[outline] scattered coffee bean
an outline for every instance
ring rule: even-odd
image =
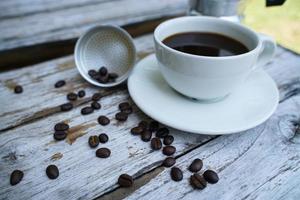
[[[117,79],[119,76],[117,73],[109,73],[109,79]]]
[[[203,166],[203,163],[201,159],[197,159],[193,160],[193,161],[190,165],[188,169],[192,172],[197,172],[201,170]]]
[[[104,133],[103,133],[99,135],[99,139],[100,143],[106,143],[109,139],[108,135]]]
[[[88,142],[90,147],[93,148],[97,147],[99,144],[99,140],[98,136],[97,136],[93,135],[95,136],[90,136]]]
[[[172,167],[171,170],[171,174],[170,172],[172,180],[177,181],[181,181],[183,178],[183,174],[181,170],[177,167]]]
[[[176,159],[172,157],[167,157],[163,162],[163,166],[167,167],[171,167],[172,166],[176,163]]]
[[[99,74],[102,76],[106,75],[108,72],[107,68],[103,66],[99,69]]]
[[[108,148],[99,148],[96,152],[96,156],[100,158],[106,158],[110,156],[111,152]]]
[[[164,138],[165,137],[169,134],[169,132],[168,128],[164,128],[166,127],[158,129],[156,133],[156,137]]]
[[[73,108],[73,104],[71,103],[64,103],[66,104],[62,104],[60,107],[60,110],[63,111],[68,111],[72,109]]]
[[[105,116],[99,116],[98,118],[98,122],[99,124],[104,126],[109,124],[110,122],[110,120]]]
[[[208,182],[212,184],[214,184],[218,182],[219,180],[218,174],[215,172],[211,170],[206,170],[203,174],[204,179]]]
[[[196,173],[196,174],[191,175],[190,179],[190,183],[193,188],[198,189],[204,189],[207,185],[207,183],[205,179],[200,175]]]
[[[91,107],[85,107],[81,109],[81,114],[84,115],[90,114],[95,110]]]
[[[66,138],[67,134],[65,131],[55,131],[54,135],[53,135],[55,140],[59,140],[57,141],[64,140]]]
[[[149,129],[148,128],[148,122],[147,122],[143,120],[144,121],[139,122],[138,126],[143,128],[145,130]]]
[[[14,91],[17,95],[18,94],[23,92],[23,90],[22,86],[18,85],[16,85],[14,89]]]
[[[127,109],[121,111],[127,114],[131,114],[133,111],[132,107],[127,108],[129,109]]]
[[[92,100],[95,101],[99,101],[100,100],[102,96],[101,93],[95,93],[94,95],[93,93]]]
[[[139,135],[143,132],[143,128],[139,126],[138,126],[136,127],[135,127],[131,129],[131,133],[134,135]]]
[[[97,109],[97,110],[101,108],[101,106],[97,101],[93,101],[91,104],[91,106],[93,109]]]
[[[17,184],[23,179],[24,173],[22,171],[18,170],[14,170],[11,174],[10,179],[10,183],[12,186]]]
[[[128,115],[126,113],[122,112],[118,112],[117,114],[116,112],[115,118],[119,121],[126,121],[128,117]]]
[[[129,103],[127,102],[123,102],[119,104],[119,110],[122,111],[127,109],[131,107]]]
[[[161,149],[162,145],[160,138],[154,137],[156,138],[152,138],[151,141],[151,147],[153,150],[157,150]]]
[[[122,187],[131,187],[133,184],[133,179],[130,175],[126,174],[123,174],[119,176],[118,180],[118,184]]]
[[[176,152],[176,148],[173,146],[167,146],[163,147],[163,151],[162,149],[163,154],[168,156],[172,155]]]
[[[67,94],[67,99],[71,101],[73,101],[77,100],[77,94],[76,94],[72,92],[72,93]]]
[[[89,70],[88,73],[88,75],[93,78],[95,76],[98,74],[97,71],[92,69],[93,70]]]
[[[148,130],[144,130],[141,134],[141,140],[145,142],[146,142],[150,141],[152,136],[152,132],[151,132]]]
[[[64,80],[60,80],[55,83],[55,88],[59,88],[65,85],[66,83]]]
[[[159,123],[156,121],[151,121],[149,125],[149,129],[152,133],[153,132],[157,131],[159,127]]]
[[[69,125],[65,123],[58,123],[54,126],[54,130],[57,131],[67,131],[69,129]]]
[[[58,166],[53,165],[49,165],[46,169],[46,173],[49,178],[52,179],[56,179],[59,175],[59,171],[57,167]]]
[[[175,138],[171,135],[166,135],[168,136],[164,137],[163,141],[164,145],[171,145],[173,143],[174,139]]]
[[[84,97],[86,93],[85,92],[84,90],[80,90],[78,93],[78,97],[82,98],[83,97]]]

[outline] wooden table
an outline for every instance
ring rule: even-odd
[[[278,46],[274,61],[263,67],[276,82],[280,91],[280,103],[277,110],[268,121],[253,129],[232,135],[209,136],[187,133],[169,128],[175,138],[174,145],[177,149],[176,154],[176,165],[184,171],[184,179],[180,182],[175,182],[170,179],[170,169],[162,167],[161,163],[165,156],[159,151],[151,150],[149,144],[130,134],[130,130],[141,120],[150,120],[134,105],[134,112],[125,123],[119,123],[114,118],[119,103],[125,101],[132,102],[125,85],[112,89],[106,90],[93,87],[82,79],[76,69],[72,55],[0,73],[0,98],[1,102],[0,125],[0,199],[123,199],[244,199],[300,199],[300,55]],[[61,2],[32,0],[32,6],[21,0],[0,2],[1,11],[0,16],[0,51],[1,69],[13,66],[20,66],[70,53],[76,39],[84,31],[91,26],[100,23],[109,23],[121,25],[135,36],[134,41],[138,51],[138,60],[153,52],[152,30],[163,19],[185,13],[187,2],[178,0],[148,0],[147,2],[128,0],[119,1],[89,0],[84,3],[79,0]],[[205,169],[214,169],[219,173],[220,181],[214,185],[210,185],[202,191],[192,189],[189,183],[190,172],[186,168],[195,157],[203,159]],[[100,146],[111,148],[112,154],[108,159],[95,158],[95,150],[90,148],[87,143],[88,137],[105,131],[109,136],[109,142]],[[75,108],[68,112],[60,112],[58,106],[66,101],[66,93],[84,89],[87,94],[85,98],[76,101]],[[80,114],[81,108],[90,104],[92,94],[100,91],[105,95],[100,101],[102,108],[92,114],[84,116]],[[71,128],[65,141],[56,142],[53,138],[53,126],[60,121],[67,121]],[[127,173],[133,176],[135,180],[134,186],[128,189],[120,188],[116,182],[121,173]],[[24,179],[17,185],[12,187],[9,183],[10,173],[17,168],[25,172]],[[44,171],[49,164],[56,164],[60,170],[60,176],[55,180],[48,179]],[[110,125],[103,127],[96,122],[99,115],[107,115],[111,120]],[[54,82],[64,78],[68,84],[61,88],[54,88]],[[14,94],[13,89],[16,84],[21,84],[25,91],[21,94]],[[61,49],[65,44],[66,50]]]

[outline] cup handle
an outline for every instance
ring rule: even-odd
[[[256,63],[254,67],[254,69],[258,69],[256,68],[261,67],[266,64],[271,60],[275,53],[276,48],[276,44],[273,38],[270,37],[264,34],[260,33],[258,33],[260,39],[262,43],[262,48],[261,46],[260,52],[257,59]]]

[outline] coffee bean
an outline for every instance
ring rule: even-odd
[[[66,138],[67,134],[65,131],[55,131],[54,135],[53,135],[55,140],[59,140],[57,141],[61,140],[64,140]]]
[[[214,184],[218,182],[219,180],[218,174],[212,170],[206,170],[203,174],[204,179],[208,182],[212,184]]]
[[[197,159],[193,160],[193,161],[190,165],[188,169],[192,172],[197,172],[201,170],[203,166],[203,163],[201,159]]]
[[[10,183],[12,186],[17,184],[23,179],[24,173],[22,171],[18,170],[14,170],[11,174],[10,179]]]
[[[91,107],[85,107],[81,109],[81,114],[84,115],[85,115],[93,113],[94,109]]]
[[[95,76],[98,74],[96,70],[91,69],[91,70],[88,71],[88,75],[93,78]]]
[[[176,152],[176,148],[173,146],[167,146],[163,147],[163,151],[162,149],[163,154],[168,156],[172,155]]]
[[[95,101],[99,101],[101,99],[102,95],[101,93],[95,93],[94,95],[93,93],[92,100]]]
[[[194,175],[191,175],[190,179],[190,183],[193,188],[198,189],[203,189],[207,186],[207,182],[206,181],[201,175],[197,174],[192,174]]]
[[[171,145],[173,143],[174,139],[175,138],[171,135],[166,135],[168,136],[164,137],[163,141],[164,145]]]
[[[132,107],[129,108],[121,111],[127,114],[131,114],[133,111]]]
[[[118,112],[117,114],[116,112],[115,118],[119,121],[126,121],[128,117],[128,115],[126,113],[122,112]]]
[[[112,79],[116,79],[120,76],[116,73],[109,73],[109,78]]]
[[[46,173],[49,178],[52,179],[56,179],[59,175],[59,171],[57,167],[58,166],[53,165],[49,165],[46,169]]]
[[[18,85],[16,85],[14,89],[14,91],[17,95],[18,94],[23,92],[23,90],[22,86]]]
[[[158,129],[156,133],[156,137],[164,138],[165,137],[169,134],[169,132],[168,128],[164,128],[166,127]]]
[[[118,180],[118,184],[122,187],[131,187],[133,184],[133,179],[130,175],[126,174],[123,174],[119,176]]]
[[[159,127],[159,123],[156,121],[151,121],[149,125],[149,129],[152,133],[153,132],[157,131]]]
[[[111,152],[108,148],[99,148],[96,152],[96,156],[100,158],[106,158],[110,156]]]
[[[103,76],[107,74],[108,71],[106,67],[102,66],[99,70],[99,74]]]
[[[78,91],[78,95],[77,93],[78,97],[80,97],[81,98],[85,96],[85,94],[86,94],[84,90],[82,90]]]
[[[110,120],[105,116],[99,116],[98,118],[98,122],[99,124],[104,126],[109,124],[110,122]]]
[[[103,133],[99,135],[99,141],[102,143],[106,143],[109,139],[108,135],[104,133]]]
[[[66,104],[62,104],[60,107],[60,110],[63,111],[68,111],[72,109],[73,108],[73,104],[71,103],[64,103]]]
[[[133,135],[140,135],[143,131],[144,129],[142,127],[138,126],[131,129],[132,136]]]
[[[109,79],[108,76],[108,74],[107,74],[103,76],[101,74],[100,77],[97,78],[97,81],[100,83],[107,83]]]
[[[171,167],[172,166],[176,163],[176,159],[172,157],[167,157],[163,162],[163,166],[167,167]]]
[[[77,94],[76,94],[72,92],[68,94],[67,95],[67,99],[71,101],[73,101],[77,100]]]
[[[151,141],[151,147],[153,150],[157,150],[161,149],[162,145],[160,138],[154,137],[156,138],[152,138]]]
[[[59,88],[65,85],[66,83],[64,80],[60,80],[55,83],[55,88]]]
[[[67,131],[69,129],[69,125],[65,123],[58,123],[54,126],[54,130],[57,131]]]
[[[150,141],[152,136],[152,132],[151,132],[148,130],[144,130],[141,135],[141,140],[145,142],[146,142]]]
[[[143,120],[144,121],[140,121],[138,125],[139,126],[143,128],[145,130],[149,129],[148,128],[148,122]]]
[[[97,147],[99,144],[99,140],[98,136],[97,136],[93,135],[95,136],[90,136],[88,142],[90,147],[93,148]]]
[[[131,107],[129,103],[127,102],[123,102],[119,104],[119,110],[122,111],[127,109]]]
[[[182,180],[183,178],[183,174],[181,170],[177,167],[172,167],[171,170],[171,174],[170,172],[172,180],[177,181],[177,182]]]
[[[101,108],[101,106],[97,101],[93,101],[91,104],[91,106],[93,109],[97,109],[97,110]]]

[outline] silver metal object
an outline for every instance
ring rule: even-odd
[[[119,27],[107,25],[103,26],[94,27],[80,37],[76,44],[75,49],[75,62],[78,70],[84,79],[94,85],[102,87],[110,87],[115,86],[125,81],[128,77],[135,63],[136,57],[136,50],[133,41],[131,37],[126,31]],[[118,74],[119,76],[116,80],[116,82],[103,84],[98,82],[93,79],[88,75],[88,71],[92,69],[98,70],[101,66],[105,66],[108,70],[108,72],[113,72]]]

